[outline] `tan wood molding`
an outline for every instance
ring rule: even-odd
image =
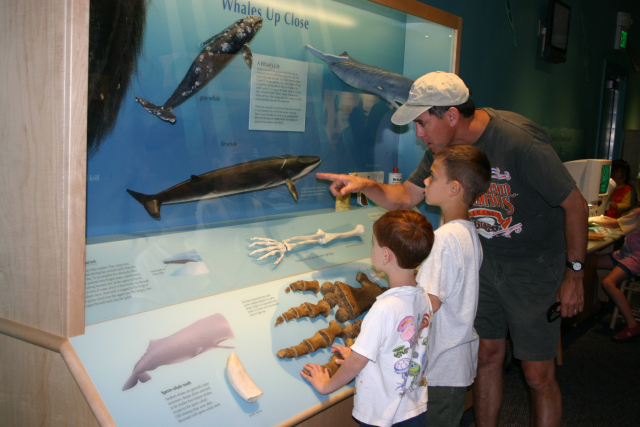
[[[100,395],[69,340],[65,340],[60,347],[60,352],[79,388],[88,403],[90,408],[101,427],[117,426]]]
[[[355,387],[352,387],[314,406],[282,423],[277,425],[276,427],[285,427],[294,426],[331,407],[355,394]]]
[[[0,333],[7,335],[12,337],[44,348],[52,351],[59,352],[62,345],[68,338],[63,337],[26,325],[4,318],[0,317]]]

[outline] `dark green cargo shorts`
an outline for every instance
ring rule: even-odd
[[[513,345],[513,353],[516,358],[526,361],[545,361],[556,357],[561,321],[548,322],[546,314],[550,306],[556,302],[556,293],[564,279],[565,267],[565,252],[554,251],[535,258],[484,258],[481,268],[478,309],[474,326],[481,339],[504,339],[509,332]]]

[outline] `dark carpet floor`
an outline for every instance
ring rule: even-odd
[[[624,343],[613,342],[612,336],[623,327],[621,320],[614,332],[609,327],[613,309],[613,304],[602,305],[598,312],[577,326],[567,331],[563,330],[562,338],[563,350],[563,366],[557,366],[556,374],[562,394],[563,410],[563,426],[614,426],[619,427],[640,426],[640,338]],[[515,360],[505,368],[503,405],[500,414],[500,426],[528,426],[530,410],[528,393],[518,361]],[[474,426],[473,408],[464,413],[461,426]]]

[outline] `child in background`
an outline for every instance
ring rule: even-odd
[[[625,327],[612,337],[614,341],[623,342],[640,336],[640,325],[634,317],[629,302],[624,294],[620,291],[619,287],[623,281],[640,273],[640,230],[638,226],[640,221],[640,207],[637,207],[618,218],[613,218],[606,216],[589,217],[589,223],[613,229],[620,229],[625,235],[625,240],[621,249],[612,253],[599,254],[597,268],[611,270],[607,276],[603,279],[601,285],[607,294],[618,308],[626,323]]]
[[[601,285],[606,292],[618,308],[627,325],[619,332],[613,336],[613,340],[619,342],[626,341],[632,338],[636,338],[640,336],[640,325],[633,315],[629,302],[624,294],[620,291],[619,287],[623,281],[632,277],[640,273],[640,232],[636,231],[625,237],[625,241],[621,249],[612,253],[608,253],[599,255],[597,269],[611,269],[611,271],[602,281]]]
[[[385,213],[373,224],[373,245],[371,257],[374,268],[388,276],[390,289],[380,295],[364,318],[359,335],[351,348],[334,345],[332,352],[339,352],[343,359],[340,369],[331,377],[326,369],[314,364],[306,364],[305,368],[310,374],[300,373],[319,393],[328,394],[347,384],[357,376],[353,416],[363,426],[373,425],[380,426],[424,427],[427,404],[426,370],[428,359],[427,349],[430,320],[438,299],[433,298],[433,309],[430,299],[416,283],[415,270],[430,253],[434,238],[432,225],[422,214],[409,210],[398,210]]]
[[[616,187],[612,195],[611,195],[609,208],[606,212],[605,215],[612,218],[618,218],[631,208],[632,188],[628,183],[630,172],[630,168],[627,162],[621,159],[612,161],[611,176],[616,183]]]
[[[430,255],[420,268],[417,278],[419,285],[429,294],[437,297],[441,305],[433,319],[429,347],[429,364],[427,373],[429,402],[427,414],[427,427],[459,426],[463,414],[467,387],[474,382],[477,367],[479,339],[473,327],[478,303],[479,275],[483,254],[475,224],[470,220],[469,209],[479,196],[487,190],[491,181],[491,166],[484,152],[472,145],[456,145],[448,147],[434,155],[434,161],[431,167],[431,176],[425,180],[425,199],[428,204],[441,207],[444,223],[435,232],[435,241]]]

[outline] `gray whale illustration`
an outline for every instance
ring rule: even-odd
[[[293,181],[308,174],[321,163],[320,157],[311,156],[283,155],[254,160],[212,171],[198,176],[192,175],[190,179],[156,194],[150,195],[143,194],[127,189],[128,193],[144,206],[148,213],[156,220],[160,220],[160,207],[164,204],[171,204],[203,200],[247,192],[266,189],[286,184],[294,199],[298,199],[297,190]]]
[[[134,387],[139,381],[144,383],[151,379],[148,372],[161,366],[183,362],[211,349],[218,348],[234,348],[229,346],[222,346],[218,344],[226,340],[235,338],[234,334],[225,317],[221,313],[217,313],[199,320],[170,336],[165,338],[150,341],[147,351],[135,365],[132,373],[122,388],[123,391]]]
[[[324,53],[314,48],[310,45],[306,45],[307,49],[314,55],[327,63],[329,69],[347,84],[353,87],[380,97],[390,103],[394,108],[398,108],[402,104],[406,103],[412,85],[414,81],[399,74],[388,71],[361,63],[353,59],[345,52],[338,56]]]
[[[262,20],[260,16],[251,15],[237,21],[220,33],[201,44],[204,48],[193,62],[183,79],[174,92],[164,104],[160,106],[138,97],[136,99],[147,111],[170,123],[175,125],[176,119],[173,108],[181,104],[209,83],[241,50],[246,61],[250,68],[252,64],[252,54],[248,44],[262,26]]]

